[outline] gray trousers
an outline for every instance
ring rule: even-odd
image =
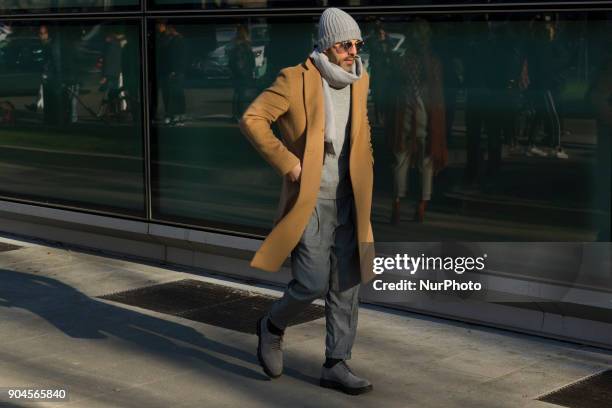
[[[353,194],[337,199],[318,199],[312,215],[300,241],[291,254],[292,276],[284,295],[272,305],[269,316],[273,324],[282,329],[286,328],[289,322],[307,307],[313,300],[325,297],[326,329],[326,357],[348,360],[351,356],[351,352],[355,337],[358,317],[358,297],[360,278],[356,234],[354,223],[355,212]]]
[[[431,198],[433,179],[433,161],[430,157],[426,155],[425,150],[427,135],[427,126],[428,118],[426,109],[422,98],[417,95],[416,104],[410,103],[406,103],[406,112],[404,112],[403,135],[406,145],[410,146],[411,143],[407,135],[411,134],[414,126],[417,140],[416,147],[417,150],[414,155],[416,162],[416,167],[420,170],[421,176],[421,199],[429,201]],[[412,151],[409,149],[402,152],[394,152],[395,159],[395,163],[393,167],[393,190],[394,198],[404,198],[407,194],[410,166],[411,166],[410,158]],[[406,96],[409,100],[411,96],[407,94]],[[413,111],[415,116],[413,122]]]
[[[410,150],[402,152],[394,152],[395,159],[395,163],[393,167],[393,186],[394,198],[403,198],[407,197],[409,174],[411,164],[410,159]],[[421,175],[421,199],[427,201],[431,199],[433,184],[433,161],[430,156],[421,156],[417,158],[417,166]]]

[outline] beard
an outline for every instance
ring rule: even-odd
[[[352,72],[353,65],[355,64],[355,59],[353,58],[347,58],[343,60],[341,64],[341,67],[348,72]],[[352,61],[351,65],[347,63],[350,61]]]
[[[330,50],[327,50],[331,52],[325,52],[325,53],[330,61],[336,64],[349,73],[352,72],[353,66],[355,62],[356,57],[346,57],[341,59],[336,55]],[[346,62],[348,61],[352,61],[352,64],[348,65]]]

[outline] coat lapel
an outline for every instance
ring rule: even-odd
[[[315,153],[315,157],[322,157],[325,123],[325,114],[321,75],[310,59],[309,57],[306,62],[307,70],[303,71],[304,79],[304,99],[306,114],[307,133],[306,146],[306,152],[311,153]]]
[[[351,128],[350,132],[351,138],[351,154],[354,145],[359,145],[354,142],[358,142],[360,131],[360,127],[362,120],[362,116],[361,107],[362,103],[361,98],[364,97],[361,93],[361,84],[362,80],[361,79],[354,82],[351,86]]]

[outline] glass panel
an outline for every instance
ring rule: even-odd
[[[140,84],[140,39],[138,22],[128,22],[121,24],[64,22],[15,23],[0,27],[0,79],[0,195],[136,215],[144,215],[144,190]]]
[[[372,120],[377,159],[374,207],[383,239],[396,241],[459,240],[484,241],[590,241],[610,239],[610,136],[602,126],[602,106],[598,115],[591,102],[601,86],[607,87],[607,97],[599,97],[597,104],[606,106],[609,95],[610,22],[578,13],[558,14],[480,16],[459,20],[410,20],[387,18],[366,41],[368,48],[363,57],[371,60]],[[442,151],[448,151],[448,164],[444,168],[431,164],[440,160]],[[419,207],[426,206],[424,223],[414,223],[422,212]]]
[[[0,3],[0,14],[23,13],[71,12],[95,12],[140,10],[140,0],[2,0]]]
[[[375,152],[375,189],[372,218],[377,241],[608,241],[610,234],[610,150],[609,137],[610,21],[602,14],[573,13],[541,15],[520,15],[438,16],[418,21],[406,15],[386,15],[383,19],[359,19],[366,45],[360,54],[372,78],[368,106]],[[274,220],[281,180],[241,135],[237,121],[248,104],[274,80],[280,68],[304,62],[314,43],[317,17],[295,18],[251,18],[240,21],[171,21],[149,26],[153,54],[152,131],[154,215],[160,219],[266,233]],[[448,152],[447,166],[431,169],[432,145],[436,152]],[[414,222],[421,200],[425,200],[424,222]]]
[[[270,24],[268,19],[250,19],[239,22],[210,23],[194,22],[190,23],[158,22],[150,26],[151,51],[154,63],[151,78],[154,84],[151,94],[152,120],[152,178],[154,217],[196,224],[202,224],[263,233],[271,225],[280,186],[278,178],[272,169],[267,167],[238,129],[238,119],[247,105],[259,92],[269,85],[284,64],[298,64],[312,47],[311,32],[315,25],[301,22],[297,31],[292,20]]]

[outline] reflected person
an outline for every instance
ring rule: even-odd
[[[131,115],[131,120],[138,120],[140,113],[140,107],[141,103],[139,91],[140,81],[140,70],[139,45],[133,31],[130,30],[126,36],[127,42],[122,50],[122,66],[123,86],[122,95],[124,102],[124,107]]]
[[[161,98],[165,112],[164,117],[164,124],[170,124],[171,119],[168,113],[168,102],[169,90],[168,86],[169,66],[168,45],[169,37],[167,33],[167,24],[165,20],[161,20],[156,23],[155,40],[155,56],[157,77],[159,92],[151,92],[151,104],[156,110],[159,110],[159,94],[161,94]]]
[[[366,105],[369,81],[358,53],[363,41],[360,28],[351,16],[338,8],[327,8],[320,17],[317,46],[303,64],[283,69],[270,87],[263,91],[247,109],[240,122],[241,130],[258,151],[283,178],[279,212],[275,226],[253,258],[251,266],[271,272],[277,271],[290,253],[292,277],[282,298],[275,301],[269,311],[257,324],[259,360],[266,374],[273,378],[280,376],[283,370],[282,342],[285,328],[316,299],[324,296],[326,313],[326,359],[321,372],[320,385],[352,394],[366,393],[373,388],[369,381],[356,375],[349,369],[346,360],[350,359],[357,328],[359,283],[372,279],[373,238],[370,219],[373,179],[373,159]],[[276,137],[270,127],[276,121],[282,134],[282,140]]]
[[[51,37],[49,28],[45,23],[39,27],[38,34],[40,42],[41,81],[36,101],[26,106],[27,109],[33,112],[42,110],[44,114],[44,119],[46,123],[53,124],[59,122],[59,109],[60,87],[58,67],[59,53],[57,46]]]
[[[391,223],[397,225],[400,221],[400,202],[407,194],[410,167],[417,167],[421,175],[421,191],[420,198],[415,210],[414,220],[420,222],[424,220],[426,206],[431,199],[434,175],[447,166],[448,154],[446,142],[445,107],[442,82],[443,78],[441,62],[434,54],[431,48],[431,28],[425,20],[418,19],[409,25],[408,46],[406,52],[399,60],[393,77],[395,92],[393,96],[393,104],[389,113],[389,120],[385,127],[386,135],[395,159],[393,170],[393,199],[391,213]]]
[[[81,87],[79,75],[78,58],[78,45],[81,40],[78,30],[68,28],[63,30],[62,35],[62,60],[61,64],[63,73],[63,89],[65,93],[65,120],[69,123],[74,123],[78,122],[78,111],[80,88]]]
[[[568,155],[561,145],[561,125],[556,102],[557,96],[563,81],[564,72],[568,64],[568,56],[566,50],[558,38],[557,26],[549,15],[534,21],[533,30],[533,37],[528,54],[528,61],[530,86],[527,94],[534,111],[534,114],[528,125],[528,155],[550,156],[562,159],[568,159]],[[537,147],[535,137],[538,127],[543,124],[546,132],[544,143],[550,147],[549,152]]]
[[[35,112],[40,109],[44,109],[44,94],[43,87],[45,76],[44,70],[45,68],[47,53],[47,43],[49,42],[49,38],[48,27],[45,25],[40,25],[38,32],[38,37],[41,42],[41,56],[43,72],[41,72],[41,81],[36,99],[33,103],[25,105],[25,108],[30,111]]]
[[[368,46],[370,53],[370,68],[371,88],[374,105],[374,117],[377,124],[382,125],[384,122],[384,115],[388,108],[387,106],[388,99],[387,94],[390,84],[388,76],[388,72],[392,65],[392,49],[393,45],[384,27],[383,27],[378,20],[370,37],[372,38],[368,42]]]
[[[122,67],[122,48],[126,45],[127,41],[124,35],[116,29],[106,37],[106,44],[104,54],[101,84],[101,90],[106,91],[106,97],[105,101],[106,113],[108,115],[118,116],[124,108],[123,105],[124,103],[121,98],[121,91],[123,86]]]
[[[46,124],[56,125],[60,123],[61,117],[62,96],[60,72],[59,68],[60,58],[60,44],[50,36],[49,27],[46,25],[44,30],[42,26],[39,35],[42,44],[41,51],[41,56],[43,67],[42,84],[43,82],[43,104],[44,120]]]
[[[185,41],[183,35],[178,32],[174,24],[168,23],[166,27],[166,31],[168,36],[166,54],[168,58],[167,73],[167,87],[168,91],[166,115],[170,117],[170,125],[175,126],[184,126],[184,122],[186,118],[186,110],[185,85],[186,53]]]
[[[245,101],[247,88],[252,84],[255,65],[255,59],[250,40],[248,30],[244,25],[239,25],[236,32],[236,36],[231,45],[228,52],[229,66],[231,72],[234,89],[232,103],[232,117],[238,121],[243,112],[243,105]]]
[[[500,97],[493,88],[491,78],[498,75],[497,54],[506,50],[496,50],[491,26],[488,21],[477,20],[469,22],[468,40],[465,47],[463,59],[465,71],[466,99],[465,106],[466,148],[467,159],[464,176],[464,183],[469,188],[475,188],[482,180],[482,168],[485,163],[481,145],[483,131],[487,136],[487,173],[495,173],[494,169],[501,163],[502,149],[501,132],[495,130],[495,112],[496,108],[492,103]]]
[[[487,181],[487,189],[494,185],[501,187],[499,177],[502,165],[503,143],[508,147],[508,151],[516,152],[518,143],[517,138],[519,113],[520,109],[520,94],[524,89],[521,85],[521,76],[524,68],[525,56],[520,39],[517,25],[507,21],[498,23],[489,22],[489,48],[491,63],[486,66],[487,70],[485,73],[486,85],[490,93],[488,105],[490,123],[487,130],[487,137],[489,141],[489,151],[486,171]]]

